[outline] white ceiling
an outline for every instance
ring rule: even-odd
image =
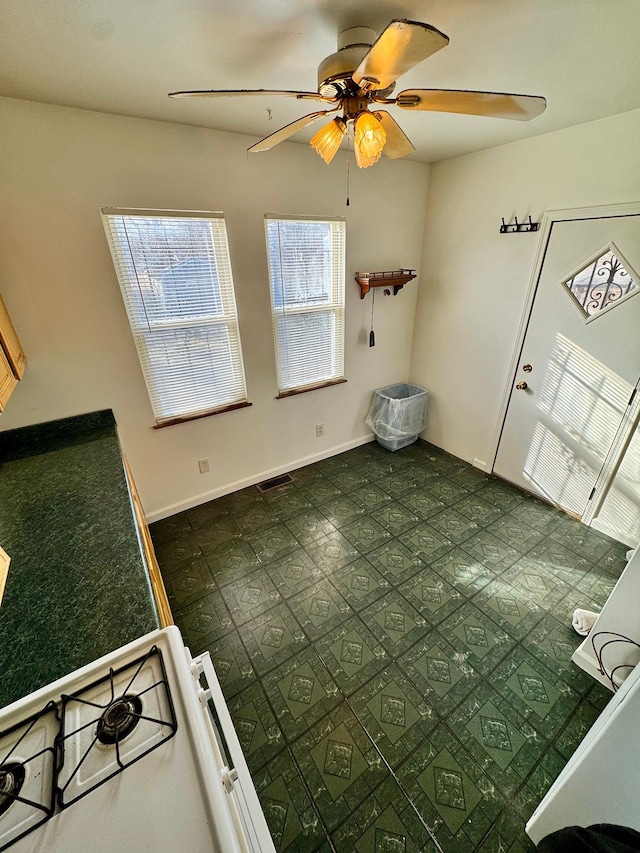
[[[431,162],[567,127],[640,107],[640,0],[0,0],[0,95],[120,114],[220,129],[249,134],[248,145],[318,107],[313,103],[273,97],[207,100],[169,100],[167,92],[183,89],[265,88],[315,90],[317,64],[336,49],[336,34],[349,26],[369,26],[380,32],[393,17],[428,22],[448,35],[451,44],[399,79],[396,92],[409,87],[474,89],[544,95],[548,102],[547,111],[531,123],[390,109],[417,149],[412,159]],[[315,127],[292,140],[307,141]]]

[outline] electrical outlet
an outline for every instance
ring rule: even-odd
[[[210,472],[210,462],[209,458],[205,458],[198,460],[198,465],[200,473],[202,474]]]
[[[324,436],[324,424],[322,423],[320,424],[316,424],[316,437],[320,437]]]

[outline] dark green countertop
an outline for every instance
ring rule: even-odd
[[[108,652],[160,626],[147,570],[141,553],[112,411],[104,411],[0,433],[0,544],[12,559],[0,612],[0,708]]]

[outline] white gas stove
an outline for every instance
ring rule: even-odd
[[[196,853],[276,853],[209,655],[192,658],[183,645],[179,630],[173,626],[151,633],[40,690],[0,710],[0,850],[11,848],[12,853],[61,853],[128,849],[141,853],[172,853],[187,849]]]

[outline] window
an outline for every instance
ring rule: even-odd
[[[102,209],[103,220],[114,263],[156,420],[158,426],[247,405],[245,380],[225,222],[222,214]]]
[[[615,245],[611,242],[607,247],[594,256],[569,278],[561,283],[568,290],[586,322],[607,311],[638,292],[637,275],[631,271],[631,267],[624,259]]]
[[[344,376],[344,302],[345,224],[343,219],[280,217],[266,215],[266,234],[273,326],[276,354],[279,397],[345,381]]]

